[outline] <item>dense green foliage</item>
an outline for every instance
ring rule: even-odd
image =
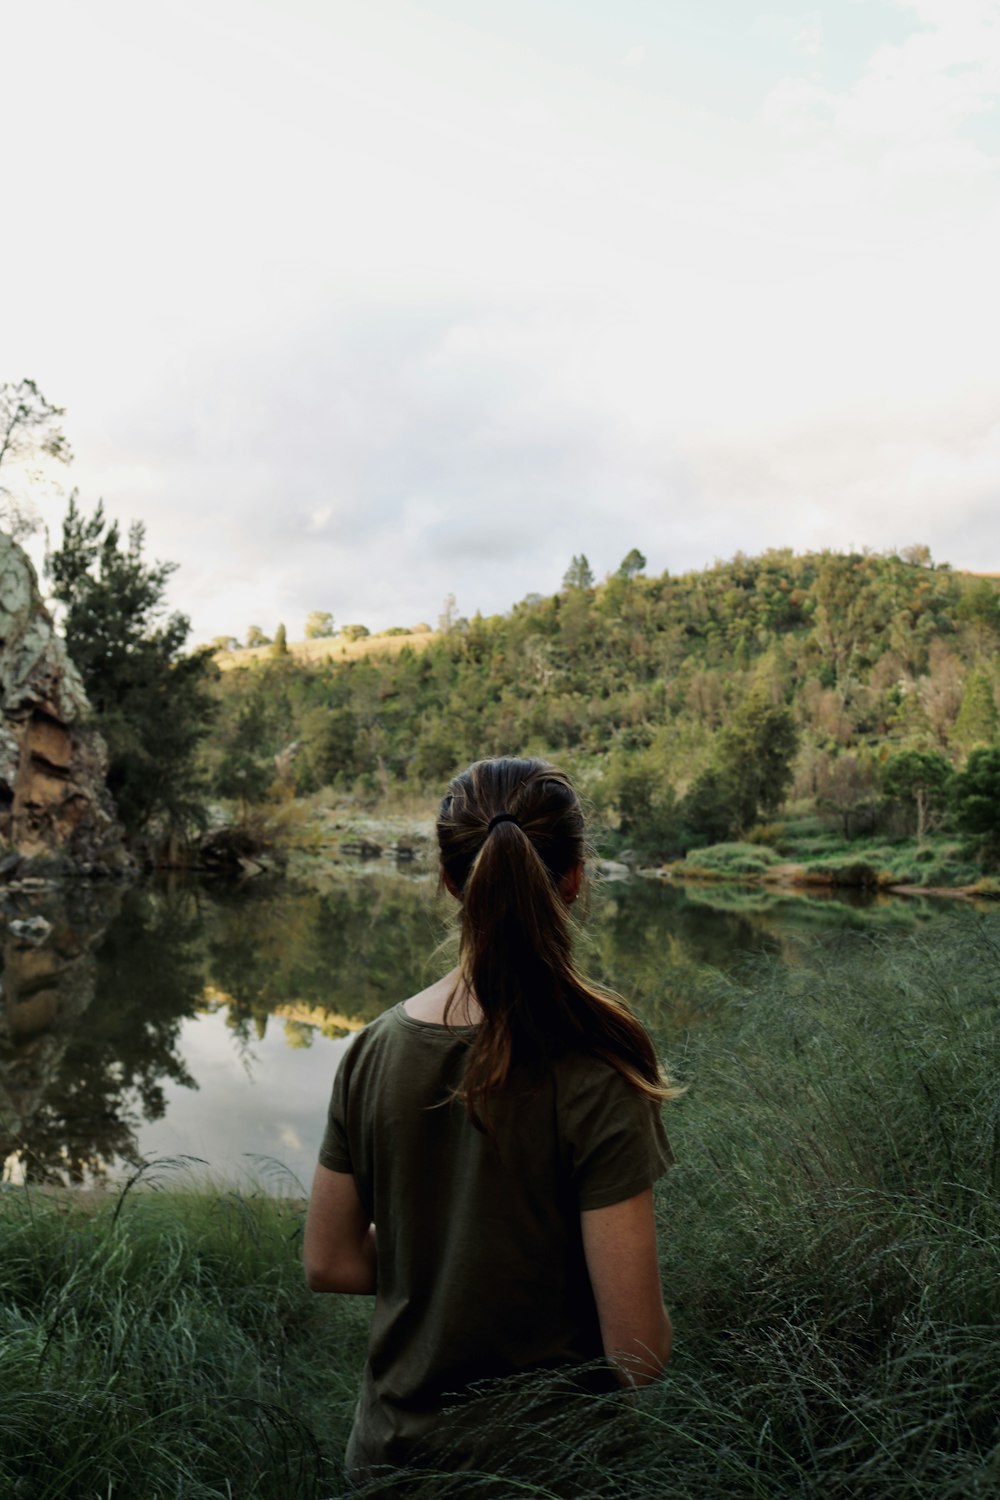
[[[959,828],[974,840],[995,853],[1000,851],[1000,748],[980,747],[971,753],[963,775],[956,779],[952,792],[955,820]]]
[[[947,786],[882,779],[888,756],[911,751],[936,757],[948,782],[972,748],[995,740],[1000,662],[1000,598],[994,585],[931,564],[926,556],[772,552],[680,576],[644,577],[634,550],[615,573],[596,586],[585,556],[574,556],[558,595],[528,597],[504,616],[444,619],[445,629],[424,649],[387,653],[308,664],[291,659],[236,668],[221,681],[222,725],[213,765],[240,742],[266,767],[291,742],[298,742],[296,785],[304,793],[329,784],[375,802],[393,787],[435,790],[459,765],[484,754],[521,752],[548,754],[573,770],[618,842],[662,855],[749,834],[760,817],[772,819],[787,799],[808,803],[850,839],[877,831],[891,837],[925,836],[948,817]]]
[[[109,748],[108,782],[125,829],[132,834],[181,830],[199,820],[202,788],[195,764],[195,752],[209,725],[213,707],[205,686],[212,671],[210,651],[184,654],[190,623],[181,613],[165,614],[164,593],[175,564],[146,563],[142,556],[144,532],[140,524],[133,525],[124,544],[117,523],[108,523],[100,503],[89,519],[79,510],[73,495],[64,519],[61,545],[46,558],[53,598],[64,607],[67,650],[81,675],[99,729]]]
[[[667,1119],[679,1163],[657,1189],[664,1284],[678,1334],[667,1376],[610,1425],[606,1406],[581,1396],[566,1418],[539,1422],[521,1385],[489,1403],[499,1479],[444,1472],[367,1491],[372,1496],[556,1496],[692,1500],[962,1500],[1000,1487],[998,1134],[1000,922],[970,919],[904,939],[862,937],[803,940],[790,967],[760,958],[725,976],[685,969],[686,1021],[668,992],[650,1010],[674,1017],[664,1041],[689,1090]],[[364,1350],[368,1300],[311,1296],[299,1273],[301,1207],[242,1194],[127,1194],[90,1212],[19,1189],[0,1195],[0,1492],[40,1500],[144,1500],[340,1496],[340,1466]]]
[[[930,818],[944,810],[953,775],[950,765],[940,751],[908,749],[890,754],[882,764],[880,782],[883,799],[913,815],[912,830],[919,842],[923,842]]]

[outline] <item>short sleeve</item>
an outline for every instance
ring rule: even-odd
[[[330,1170],[352,1174],[353,1168],[346,1130],[346,1092],[349,1069],[345,1064],[350,1051],[350,1047],[342,1057],[335,1075],[324,1134],[319,1153],[319,1163]]]
[[[591,1062],[588,1069],[572,1081],[563,1101],[561,1127],[567,1152],[571,1182],[582,1210],[607,1207],[643,1192],[664,1174],[674,1160],[661,1120],[659,1103],[637,1091],[617,1070],[606,1064]]]

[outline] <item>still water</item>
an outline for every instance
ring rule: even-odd
[[[121,1181],[142,1162],[198,1158],[197,1165],[153,1167],[153,1176],[188,1171],[232,1184],[256,1183],[276,1192],[297,1192],[311,1177],[336,1062],[353,1032],[384,1009],[424,986],[454,962],[454,949],[444,948],[449,906],[429,875],[357,871],[308,888],[258,881],[236,888],[190,884],[62,891],[32,903],[52,929],[41,940],[5,930],[0,1011],[0,1157],[6,1182],[93,1183]],[[938,918],[949,904],[883,899],[856,904],[726,886],[678,888],[637,879],[596,888],[585,925],[584,960],[589,973],[627,995],[667,1041],[698,1020],[691,1004],[698,976],[706,968],[725,969],[762,950],[794,963],[806,938],[864,926],[900,932]]]

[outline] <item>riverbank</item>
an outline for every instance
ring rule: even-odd
[[[805,944],[793,969],[760,958],[725,974],[686,970],[685,1016],[662,1041],[688,1092],[667,1114],[678,1164],[657,1189],[664,1283],[678,1336],[667,1378],[643,1394],[631,1416],[628,1470],[606,1450],[585,1397],[569,1425],[532,1447],[514,1393],[496,1419],[499,1480],[474,1482],[475,1494],[548,1496],[765,1500],[956,1500],[1000,1485],[1000,1425],[994,1396],[1000,1380],[1000,1221],[995,1103],[1000,1054],[995,1002],[1000,971],[1000,915],[967,917],[895,942],[840,934]],[[317,1500],[343,1494],[340,1466],[364,1352],[369,1300],[310,1295],[300,1273],[302,1203],[251,1188],[187,1189],[182,1164],[162,1163],[156,1192],[120,1191],[82,1205],[22,1188],[0,1191],[0,1493],[36,1499],[217,1500],[234,1494],[260,1500]],[[455,1500],[470,1494],[469,1475],[426,1476],[412,1493]]]
[[[692,850],[682,859],[659,862],[632,851],[618,852],[618,840],[599,828],[595,872],[604,879],[639,878],[691,882],[727,881],[793,891],[855,890],[898,895],[949,896],[985,901],[1000,898],[1000,876],[972,860],[955,840],[942,836],[892,842],[870,838],[844,843],[812,818],[801,818],[771,843],[729,842]],[[398,800],[387,810],[369,810],[321,795],[297,803],[288,846],[288,872],[308,882],[337,868],[404,869],[414,874],[436,875],[435,804],[414,798]]]
[[[969,860],[959,844],[941,839],[920,844],[909,841],[895,844],[866,840],[849,847],[835,846],[829,850],[811,849],[796,860],[794,846],[779,850],[764,844],[724,843],[690,851],[684,859],[641,872],[664,878],[687,881],[735,880],[752,885],[820,890],[851,889],[899,895],[950,896],[987,901],[1000,898],[1000,877]]]

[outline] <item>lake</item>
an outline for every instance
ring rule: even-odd
[[[427,874],[358,867],[303,887],[262,879],[237,887],[183,882],[126,888],[83,885],[36,896],[20,912],[8,909],[0,1013],[0,1152],[5,1182],[96,1183],[121,1181],[143,1161],[172,1163],[146,1169],[149,1177],[180,1181],[186,1172],[278,1192],[299,1192],[310,1181],[336,1064],[353,1031],[452,965],[456,949],[444,947],[450,903]],[[691,1008],[694,975],[706,967],[725,969],[762,950],[794,963],[805,942],[856,928],[900,933],[945,917],[958,903],[878,897],[850,901],[724,885],[686,886],[635,879],[595,886],[584,925],[583,960],[589,974],[627,995],[667,1043],[699,1020]],[[11,932],[8,920],[29,914],[43,915],[50,930],[42,937]]]

